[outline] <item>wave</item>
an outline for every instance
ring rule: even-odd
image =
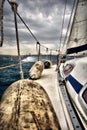
[[[23,59],[22,62],[33,62],[37,61],[37,58],[35,57],[28,56],[28,57]]]

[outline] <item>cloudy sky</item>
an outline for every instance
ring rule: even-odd
[[[40,44],[45,46],[46,47],[54,50],[58,50],[60,45],[61,28],[62,28],[63,17],[65,6],[65,2],[67,1],[65,18],[64,23],[62,35],[64,37],[66,33],[68,23],[70,16],[73,3],[73,0],[16,0],[16,1],[18,4],[18,12],[27,25],[40,43]],[[4,9],[4,43],[2,48],[0,48],[1,51],[0,52],[2,54],[16,54],[16,46],[14,22],[14,17],[11,7],[7,1],[8,0],[5,0]],[[34,38],[31,35],[28,30],[24,25],[19,18],[18,16],[17,18],[18,22],[19,36],[19,41],[21,50],[21,54],[37,53],[36,52],[36,42]],[[47,50],[44,48],[42,48],[43,52],[44,52]]]

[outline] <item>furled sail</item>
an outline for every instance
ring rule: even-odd
[[[3,8],[5,0],[1,0],[0,3],[0,46],[2,46],[3,42]]]
[[[82,51],[87,50],[87,0],[78,0],[77,2],[75,14],[73,20],[73,22],[71,30],[69,39],[67,45],[68,50],[67,48],[67,54],[75,53],[76,51],[76,53]]]

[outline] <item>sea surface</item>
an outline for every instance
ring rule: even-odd
[[[20,76],[20,68],[18,63],[19,63],[18,57],[16,56],[4,55],[0,55],[0,100],[5,90],[14,82],[21,79]],[[35,55],[31,56],[23,56],[21,57],[22,61],[22,65],[24,76],[25,79],[29,78],[29,70],[36,61],[37,61],[38,57]],[[57,62],[57,57],[58,56],[54,55],[50,57],[48,54],[48,56],[44,55],[40,57],[41,61],[50,60],[51,58],[52,64],[56,64]],[[13,65],[15,66],[10,66]],[[15,64],[17,65],[14,65]]]

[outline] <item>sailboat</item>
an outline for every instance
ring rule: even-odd
[[[17,16],[16,18],[17,13],[17,9],[16,11],[18,4],[14,1],[8,1],[11,6],[14,13],[15,24],[16,34],[17,45],[19,62],[20,66],[20,72],[21,80],[19,80],[10,85],[6,90],[3,95],[0,102],[0,130],[27,130],[25,129],[32,130],[46,130],[50,129],[61,130],[59,122],[53,106],[48,94],[44,88],[46,86],[43,80],[45,79],[43,77],[42,80],[42,84],[34,81],[29,78],[28,79],[24,79],[22,67],[22,63],[23,61],[21,60],[19,42],[18,35],[17,20]],[[40,78],[44,67],[43,63],[41,61],[37,61],[37,63],[32,68],[32,70],[30,70],[30,77],[34,79],[36,79]],[[47,77],[45,82],[48,82],[49,80],[49,76]],[[2,47],[3,40],[1,41],[1,45]],[[2,11],[0,14],[1,15],[2,15]],[[2,35],[1,40],[3,37]],[[35,70],[34,71],[34,72],[31,71]],[[1,32],[2,34],[2,29]],[[21,19],[22,20],[23,23],[23,20]],[[20,16],[18,15],[21,18]],[[2,28],[2,25],[1,26]],[[31,33],[32,35],[32,32]],[[46,75],[45,76],[46,78]]]
[[[60,74],[63,79],[61,80],[64,80],[66,88],[67,88],[68,92],[73,104],[74,104],[75,109],[76,109],[79,116],[86,130],[87,126],[87,12],[87,0],[77,0],[76,3],[74,10],[75,12],[72,23],[72,26],[70,26],[71,30],[70,28],[69,38],[67,42],[66,57],[71,56],[75,57],[71,60],[67,60],[65,61],[67,62],[61,63],[60,68]]]
[[[36,81],[36,80],[33,81],[29,79],[24,79],[22,71],[21,61],[19,49],[19,45],[18,47],[18,52],[19,56],[20,68],[21,80],[18,80],[18,81],[11,84],[4,93],[0,102],[0,130],[15,130],[13,129],[20,130],[27,130],[25,129],[34,130],[32,129],[39,130],[72,130],[70,129],[74,130],[74,127],[72,122],[71,119],[68,114],[64,114],[67,112],[67,109],[65,113],[65,107],[63,108],[62,104],[64,101],[61,103],[62,96],[61,92],[59,95],[60,87],[58,84],[57,73],[54,68],[56,66],[51,66],[50,69],[45,69],[41,76],[41,78]],[[63,82],[67,89],[73,104],[76,109],[77,110],[85,129],[87,128],[87,74],[86,72],[87,70],[87,64],[86,60],[87,60],[86,56],[83,56],[83,53],[81,54],[82,58],[75,58],[72,60],[66,61],[65,63],[61,63],[59,70],[60,75]],[[66,57],[70,54],[85,51],[87,46],[86,41],[87,27],[86,29],[87,19],[86,9],[87,7],[87,0],[77,0],[75,6],[75,14],[73,18],[73,22],[71,21],[72,25],[69,30],[70,31],[69,35],[69,39],[67,41],[67,50]],[[12,6],[17,6],[17,3],[10,1]],[[40,44],[35,37],[34,37],[40,47],[41,46]],[[16,11],[15,14],[17,13],[17,15],[21,18],[19,14]],[[25,24],[23,20],[21,19],[24,24]],[[40,48],[39,49],[39,55],[40,53]],[[37,65],[35,67],[39,68]],[[75,84],[75,87],[72,85]],[[85,42],[85,45],[81,45],[84,44]],[[79,128],[78,125],[77,128]],[[75,47],[78,46],[77,48]],[[77,34],[78,31],[78,35]]]

